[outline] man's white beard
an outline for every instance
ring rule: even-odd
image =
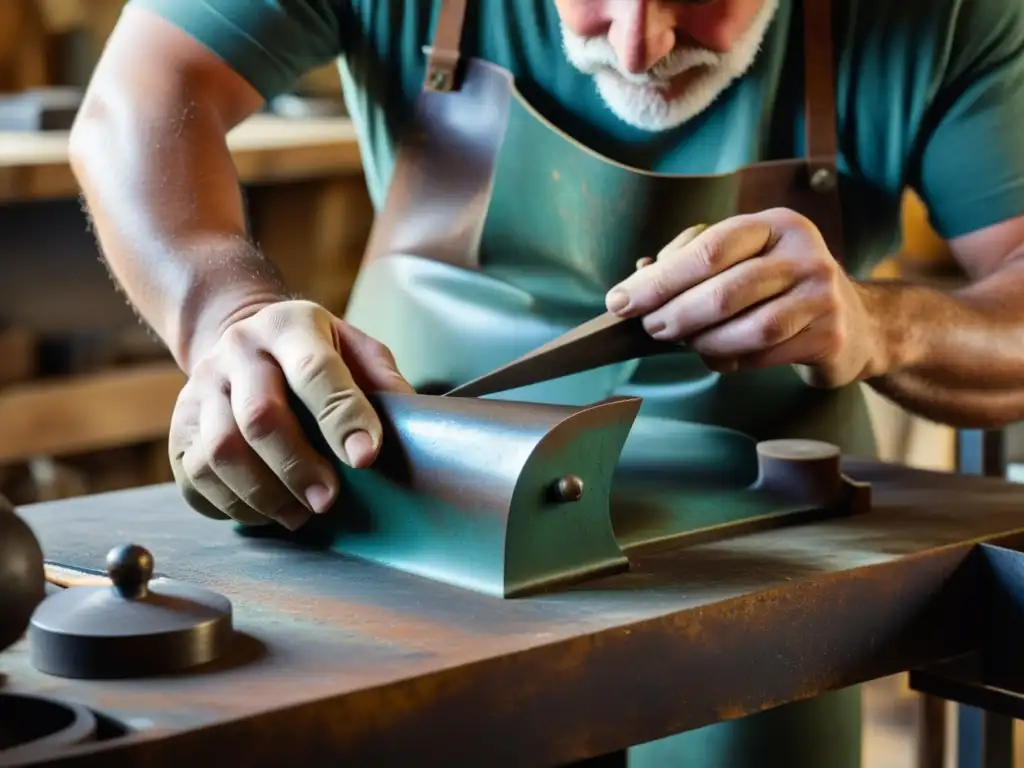
[[[677,49],[661,60],[647,73],[635,74],[623,69],[606,37],[583,38],[562,25],[564,49],[569,62],[583,73],[592,75],[600,95],[612,112],[625,122],[643,130],[654,132],[677,127],[707,109],[732,82],[746,72],[755,59],[778,5],[778,0],[764,0],[763,6],[748,28],[729,52],[721,53],[699,48]],[[700,67],[682,92],[673,100],[663,96],[673,78],[696,67]]]

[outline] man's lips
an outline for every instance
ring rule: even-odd
[[[669,79],[660,79],[633,77],[629,77],[614,68],[605,68],[607,73],[613,76],[623,85],[637,90],[656,93],[667,100],[671,100],[680,96],[695,79],[707,70],[707,65],[699,64],[688,68]]]

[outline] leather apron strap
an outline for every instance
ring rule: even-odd
[[[823,199],[817,209],[816,224],[825,237],[834,258],[847,268],[843,234],[843,219],[837,163],[838,149],[831,0],[802,0],[804,39],[805,101],[805,160],[810,188]]]
[[[813,185],[831,186],[835,179],[835,160],[838,150],[836,127],[836,110],[831,15],[831,2],[827,0],[803,0],[803,14],[805,73],[805,153]]]
[[[456,90],[456,72],[459,61],[462,34],[467,2],[463,0],[442,0],[436,22],[432,44],[425,49],[427,64],[424,88],[429,91],[443,92]]]

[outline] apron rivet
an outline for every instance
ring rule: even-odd
[[[447,90],[447,85],[448,79],[446,73],[441,70],[435,70],[431,75],[430,80],[432,87],[438,90]]]
[[[836,174],[832,169],[826,168],[819,168],[813,172],[810,181],[810,186],[815,192],[822,193],[830,192],[835,188],[837,180]]]

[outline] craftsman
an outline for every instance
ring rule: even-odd
[[[1017,0],[850,0],[802,4],[797,0],[421,0],[131,0],[103,54],[71,136],[71,154],[105,258],[122,290],[189,375],[171,424],[170,456],[183,493],[194,509],[256,525],[274,519],[293,529],[331,504],[339,480],[304,440],[285,400],[286,383],[315,415],[330,446],[350,466],[367,467],[380,445],[380,424],[363,391],[437,390],[469,380],[607,309],[641,317],[651,335],[681,342],[680,354],[603,368],[515,393],[526,400],[587,403],[618,392],[643,396],[643,414],[737,429],[756,437],[814,437],[866,455],[875,450],[861,382],[925,418],[953,425],[997,427],[1024,417],[1024,258],[1024,179],[1024,4]],[[345,319],[291,294],[251,240],[225,134],[306,72],[338,59],[347,105],[359,134],[368,187],[379,216]],[[697,765],[743,767],[771,757],[790,768],[859,766],[859,692],[852,689],[640,747],[634,757],[667,766],[677,748]],[[901,193],[916,190],[971,282],[951,291],[870,280],[872,267],[898,248]]]

